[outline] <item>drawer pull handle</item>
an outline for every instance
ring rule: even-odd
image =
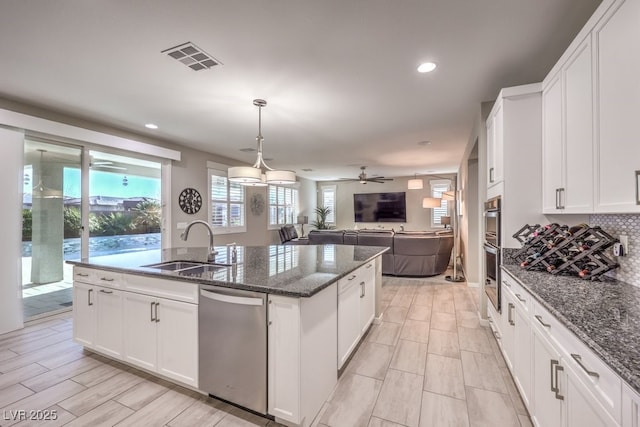
[[[360,298],[364,298],[366,294],[365,293],[365,283],[364,281],[360,283],[361,291]]]
[[[109,278],[103,277],[99,280],[110,282],[113,282],[114,280],[113,278]]]
[[[353,275],[347,279],[350,281],[352,280],[357,277],[356,276],[356,275]]]
[[[150,305],[150,320],[151,322],[155,322],[154,311],[155,302],[151,302]]]
[[[497,340],[500,340],[501,338],[498,332],[494,330],[492,331],[494,335]]]
[[[91,295],[93,291],[93,289],[89,289],[87,293],[88,297],[88,306],[92,306],[93,304],[92,300],[91,299]]]
[[[101,288],[100,292],[106,294],[113,294],[113,291],[109,291],[102,289]]]
[[[508,305],[508,320],[509,324],[514,326],[515,324],[512,314],[512,309],[515,308],[514,304],[510,303]]]
[[[550,362],[551,384],[551,391],[555,393],[556,399],[560,400],[564,400],[564,396],[559,394],[558,377],[558,371],[562,371],[565,369],[560,365],[558,360],[551,359]],[[555,384],[553,383],[555,379]]]
[[[534,317],[538,320],[540,324],[541,324],[545,327],[549,327],[550,329],[551,325],[546,323],[545,323],[540,315],[535,315]]]
[[[503,280],[503,282],[507,287],[511,287],[511,284],[505,280]]]
[[[515,295],[519,301],[524,302],[526,302],[526,299],[523,299],[520,294],[515,294]]]
[[[587,374],[596,378],[599,378],[599,374],[595,371],[591,371],[583,364],[581,356],[577,354],[571,354],[572,357],[578,364]]]
[[[156,323],[160,322],[158,311],[158,309],[160,304],[161,303],[157,302],[155,304],[155,321]]]
[[[367,269],[372,267],[372,264],[368,264],[366,267]]]
[[[77,276],[83,277],[87,277],[90,275],[86,273],[76,273]]]

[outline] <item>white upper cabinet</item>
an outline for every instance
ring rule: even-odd
[[[504,139],[504,122],[503,103],[502,98],[498,98],[494,107],[487,121],[487,159],[488,181],[488,187],[491,187],[503,181],[504,177],[503,171],[504,153],[503,155]]]
[[[543,96],[543,213],[588,213],[593,211],[593,101],[592,90],[593,84],[591,40],[588,36],[577,48],[563,65],[560,72],[546,79],[544,83]]]
[[[597,78],[596,95],[598,102],[598,120],[596,146],[596,172],[595,211],[606,213],[640,212],[638,202],[638,179],[635,174],[640,168],[640,128],[638,121],[640,113],[640,0],[616,1],[594,29],[593,34],[596,51]]]
[[[640,39],[640,0],[604,0],[600,6],[543,82],[543,213],[639,213],[640,128],[636,123],[640,110],[640,49],[637,44]]]

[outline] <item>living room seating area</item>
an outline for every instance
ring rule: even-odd
[[[310,244],[343,244],[369,246],[381,246],[391,248],[382,257],[382,274],[397,276],[422,277],[438,275],[445,272],[449,263],[453,246],[453,234],[449,231],[441,231],[437,232],[421,231],[414,232],[404,231],[397,232],[388,230],[312,230],[308,235]]]

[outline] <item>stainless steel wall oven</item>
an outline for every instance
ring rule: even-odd
[[[501,225],[500,221],[501,209],[501,199],[498,197],[488,200],[485,204],[484,216],[485,234],[484,250],[485,260],[485,292],[489,300],[498,312],[501,312],[501,297],[500,274],[501,244]]]

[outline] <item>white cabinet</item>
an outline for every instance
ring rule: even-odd
[[[360,306],[361,292],[361,287],[357,281],[357,274],[354,273],[345,278],[338,280],[338,356],[337,365],[340,370],[358,344],[361,334]]]
[[[551,426],[562,426],[562,402],[565,397],[561,395],[557,386],[559,378],[559,373],[562,368],[559,364],[560,360],[559,354],[548,341],[545,337],[534,329],[533,334],[532,374],[533,378],[532,385],[532,396],[534,403],[533,411],[529,408],[532,420],[536,426],[540,427]]]
[[[577,48],[563,65],[559,73],[545,79],[543,93],[543,213],[588,213],[593,211],[593,92],[592,53],[591,38],[587,37]]]
[[[595,28],[593,34],[596,53],[597,78],[596,95],[598,102],[598,119],[596,145],[596,170],[597,178],[595,211],[604,213],[627,212],[640,212],[640,205],[637,204],[638,194],[636,171],[640,170],[640,128],[637,122],[640,109],[640,85],[637,80],[640,73],[640,50],[637,45],[640,38],[640,0],[621,0],[615,2]]]
[[[511,297],[507,291],[502,292],[502,305],[504,312],[502,319],[502,335],[501,346],[504,358],[508,368],[513,371],[513,360],[514,342],[515,324],[514,317],[515,305],[513,302]]]
[[[115,289],[78,281],[75,281],[73,291],[74,299],[73,310],[74,328],[73,332],[74,340],[82,345],[100,352],[116,359],[121,359],[123,346],[122,337],[122,291]],[[87,276],[86,281],[93,280]]]
[[[95,327],[96,331],[95,340],[95,350],[99,351],[111,357],[118,359],[122,358],[123,343],[122,338],[123,323],[122,322],[122,297],[123,291],[101,287],[96,287],[96,314]]]
[[[288,425],[309,426],[331,393],[337,383],[337,366],[336,362],[337,344],[337,284],[333,284],[310,298],[295,298],[277,295],[269,295],[268,313],[268,411],[277,421]]]
[[[96,319],[95,312],[95,286],[79,282],[74,282],[73,293],[73,336],[75,341],[80,344],[87,347],[93,347],[95,340],[95,323]]]
[[[360,299],[360,323],[361,335],[365,335],[375,316],[375,278],[370,280],[362,280],[359,285],[361,290]]]
[[[124,336],[124,359],[133,364],[158,373],[186,384],[197,387],[198,373],[198,306],[193,304],[129,292],[124,292],[124,317],[126,326]]]
[[[194,297],[198,285],[190,283],[177,283],[169,280],[149,278],[144,276],[124,275],[116,272],[75,266],[74,271],[74,337],[75,341],[102,354],[160,374],[185,384],[197,387],[198,371],[198,306]],[[161,297],[157,295],[168,295],[184,301]],[[124,290],[133,288],[135,292]]]
[[[640,395],[625,384],[623,384],[622,399],[622,427],[640,427]]]
[[[487,120],[487,160],[488,182],[488,188],[503,181],[503,164],[504,160],[503,156],[504,136],[504,125],[503,103],[502,98],[499,97],[490,115]]]
[[[375,269],[376,261],[372,260],[344,278],[339,279],[338,284],[338,350],[337,357],[338,369],[342,367],[357,346],[361,338],[367,331],[375,316],[375,295],[376,277],[379,273]]]
[[[580,373],[573,370],[567,360],[565,372],[566,377],[565,381],[566,385],[566,427],[582,427],[586,426],[599,427],[615,427],[619,425],[613,417],[603,408],[585,385],[580,382]],[[562,386],[561,382],[561,391],[565,390]]]

